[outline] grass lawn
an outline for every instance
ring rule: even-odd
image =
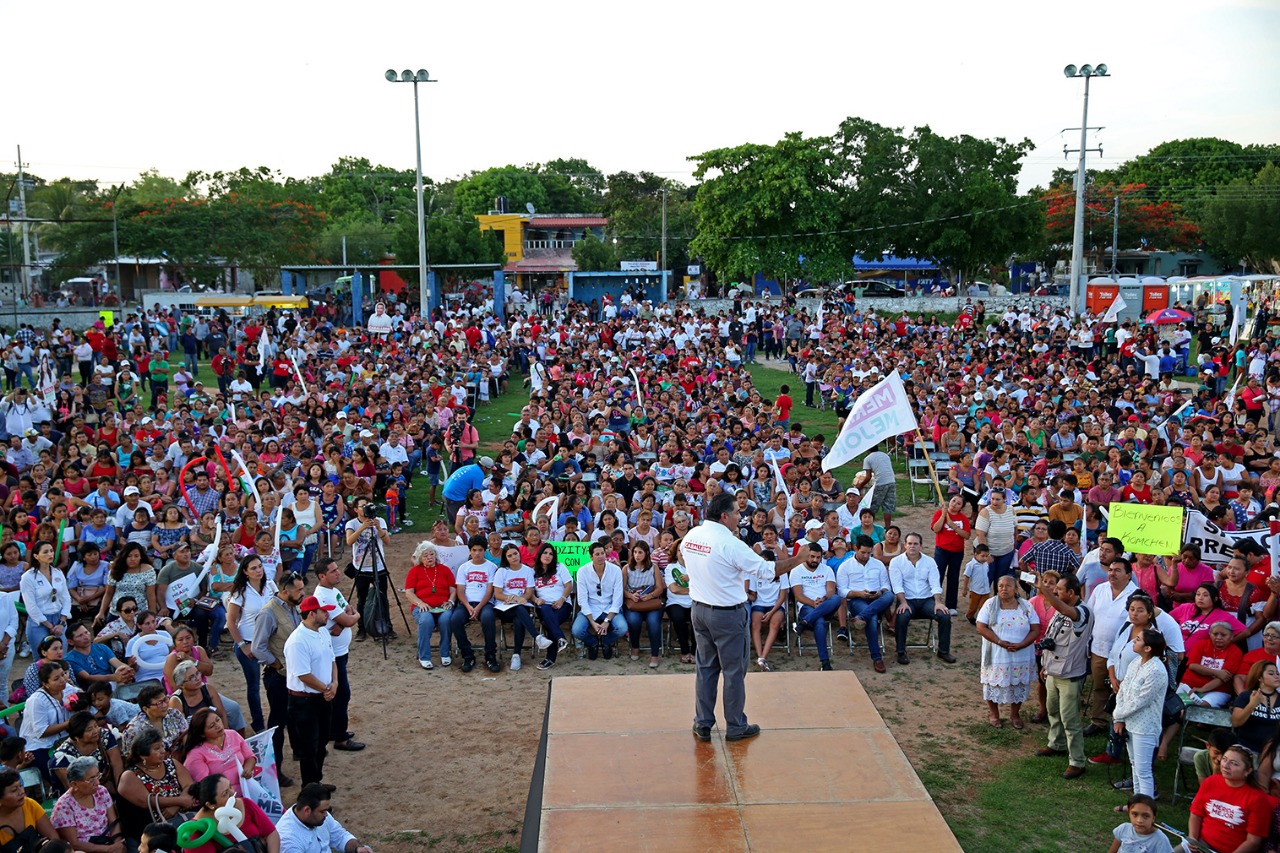
[[[965,851],[1019,851],[1023,853],[1064,853],[1068,851],[1107,849],[1113,828],[1126,819],[1111,809],[1127,799],[1129,792],[1113,791],[1108,782],[1127,774],[1127,768],[1114,768],[1108,778],[1107,767],[1091,766],[1083,778],[1067,782],[1059,777],[1066,767],[1066,758],[1042,758],[1029,754],[1044,743],[1009,729],[992,729],[984,723],[974,723],[960,732],[939,733],[927,759],[916,764],[917,772]],[[1157,765],[1156,780],[1160,796],[1158,820],[1179,828],[1187,826],[1189,801],[1183,799],[1171,805],[1174,769],[1172,760]],[[1088,738],[1086,755],[1102,753],[1105,737]],[[1044,727],[1029,725],[1028,730],[1043,738]],[[974,776],[984,779],[975,787],[970,784]]]

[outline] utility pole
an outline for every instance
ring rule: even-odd
[[[1110,272],[1114,274],[1118,273],[1118,234],[1119,222],[1120,200],[1118,196],[1114,198],[1113,215],[1112,262]]]
[[[29,297],[30,291],[30,281],[31,261],[29,241],[29,233],[30,225],[25,196],[25,177],[20,144],[17,148],[18,164],[18,181],[19,199],[22,217],[21,232],[23,259],[22,277],[23,291],[23,297]],[[15,294],[15,305],[17,298]]]
[[[667,266],[667,198],[668,192],[665,186],[662,189],[662,208],[661,231],[661,246],[660,273],[665,281]]]
[[[1078,68],[1074,65],[1065,66],[1064,75],[1068,78],[1084,77],[1082,124],[1080,128],[1080,143],[1076,182],[1076,199],[1070,272],[1069,299],[1070,317],[1079,313],[1081,297],[1081,280],[1084,266],[1083,249],[1085,196],[1087,179],[1086,161],[1087,145],[1089,85],[1091,78],[1109,76],[1107,66],[1101,63],[1096,67],[1089,65]],[[1064,145],[1064,154],[1070,153],[1069,149]]]

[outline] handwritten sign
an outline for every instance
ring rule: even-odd
[[[568,570],[572,578],[576,581],[576,575],[579,568],[590,562],[589,550],[591,543],[590,541],[577,542],[573,541],[554,541],[549,543],[554,547],[558,559]]]
[[[1182,544],[1182,527],[1184,511],[1182,507],[1161,506],[1114,502],[1110,504],[1107,535],[1120,540],[1128,552],[1163,555],[1177,553]]]

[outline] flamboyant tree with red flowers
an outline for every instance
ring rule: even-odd
[[[1120,184],[1105,182],[1090,184],[1086,193],[1085,226],[1085,254],[1101,256],[1112,243],[1114,200],[1119,197],[1119,235],[1118,246],[1121,250],[1142,249],[1153,251],[1196,251],[1202,246],[1199,226],[1188,217],[1178,202],[1158,200],[1145,184]],[[1045,208],[1045,239],[1048,246],[1069,252],[1073,239],[1075,207],[1075,189],[1068,184],[1060,184],[1043,193]]]

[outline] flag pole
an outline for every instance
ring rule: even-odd
[[[928,451],[924,446],[925,440],[919,426],[917,426],[916,433],[918,440],[918,444],[924,453],[927,464],[931,473],[931,477],[935,485],[941,506],[945,509],[946,501],[931,457]]]

